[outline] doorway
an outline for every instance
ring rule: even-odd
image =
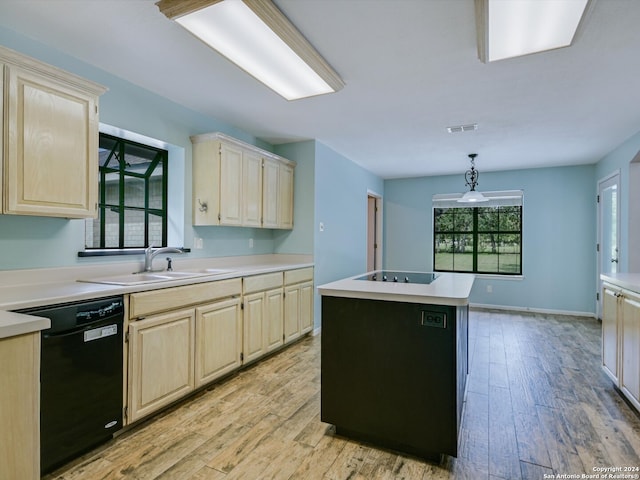
[[[597,317],[602,319],[602,299],[600,298],[602,290],[602,281],[599,274],[615,273],[619,272],[620,246],[620,171],[616,172],[598,181],[598,241],[597,246],[598,264],[597,279],[598,291],[596,296],[597,302]]]
[[[367,199],[367,272],[382,269],[382,198],[378,195],[372,192],[368,192]]]

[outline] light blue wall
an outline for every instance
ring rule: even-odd
[[[620,233],[620,258],[619,267],[621,272],[629,272],[629,248],[639,249],[640,245],[632,245],[629,241],[629,224],[633,221],[640,221],[640,219],[630,219],[629,198],[630,188],[640,188],[640,186],[630,183],[630,163],[640,150],[640,132],[639,132],[631,137],[602,159],[596,166],[596,182],[608,176],[618,170],[620,171],[620,214],[621,218]]]
[[[274,249],[275,253],[313,254],[314,217],[315,165],[315,141],[307,141],[275,146],[275,153],[289,159],[295,159],[297,163],[294,173],[294,231],[275,230],[273,234],[275,244]]]
[[[538,309],[558,310],[583,313],[595,311],[596,276],[595,261],[596,212],[595,207],[595,165],[480,173],[480,191],[524,189],[523,230],[523,280],[508,280],[479,277],[475,283],[471,298],[471,303]],[[385,222],[384,237],[385,267],[392,269],[432,270],[432,218],[431,195],[438,193],[461,192],[465,190],[463,175],[386,180],[384,202]],[[492,287],[493,293],[486,292],[488,284]]]
[[[314,259],[316,267],[315,276],[316,286],[366,271],[367,239],[367,199],[368,189],[384,195],[384,181],[318,141],[316,145],[315,158],[315,210]],[[320,298],[316,293],[315,306],[316,311],[315,318],[317,328],[320,321]],[[318,231],[321,221],[324,225],[324,231]]]
[[[100,118],[101,122],[166,142],[184,150],[184,185],[181,193],[184,197],[184,246],[192,248],[194,235],[203,238],[204,249],[193,250],[190,256],[223,256],[272,253],[277,249],[272,230],[229,227],[191,227],[191,150],[190,135],[218,131],[271,151],[273,147],[232,126],[190,110],[117,77],[7,29],[0,28],[0,45],[10,48],[104,85],[110,89],[100,99]],[[0,270],[46,267],[128,260],[132,257],[78,258],[76,253],[84,248],[84,221],[47,218],[0,215]],[[278,232],[278,253],[310,253],[312,248],[311,233],[301,232],[307,222],[301,219],[292,232]],[[295,174],[296,191],[305,189],[313,180],[313,165],[306,165],[303,157]],[[292,153],[291,159],[296,161],[296,146],[287,151],[284,145],[282,150]],[[310,209],[304,200],[300,203],[306,210]],[[253,239],[254,247],[249,249],[249,239]]]

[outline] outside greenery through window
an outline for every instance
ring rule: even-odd
[[[158,246],[167,246],[167,171],[168,151],[100,133],[99,148],[99,193],[98,218],[87,220],[85,232],[85,245],[87,249],[107,249],[144,248],[150,245]]]
[[[439,271],[466,272],[491,274],[522,275],[522,205],[517,206],[499,206],[452,208],[434,208],[434,270]]]

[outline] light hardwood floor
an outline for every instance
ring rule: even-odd
[[[126,479],[216,480],[293,479],[544,479],[546,474],[594,474],[594,467],[640,466],[640,418],[621,397],[600,369],[600,323],[591,319],[547,315],[475,311],[470,313],[470,368],[458,458],[445,457],[440,466],[336,436],[331,426],[320,422],[320,336],[309,337],[137,427],[46,478],[63,480]]]

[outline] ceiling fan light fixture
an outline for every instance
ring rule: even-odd
[[[156,3],[161,12],[242,69],[286,99],[293,100],[335,92],[343,88],[344,83],[338,75],[296,28],[270,0],[162,0]]]
[[[485,63],[569,46],[572,42],[589,3],[593,4],[594,0],[475,0],[479,58]]]

